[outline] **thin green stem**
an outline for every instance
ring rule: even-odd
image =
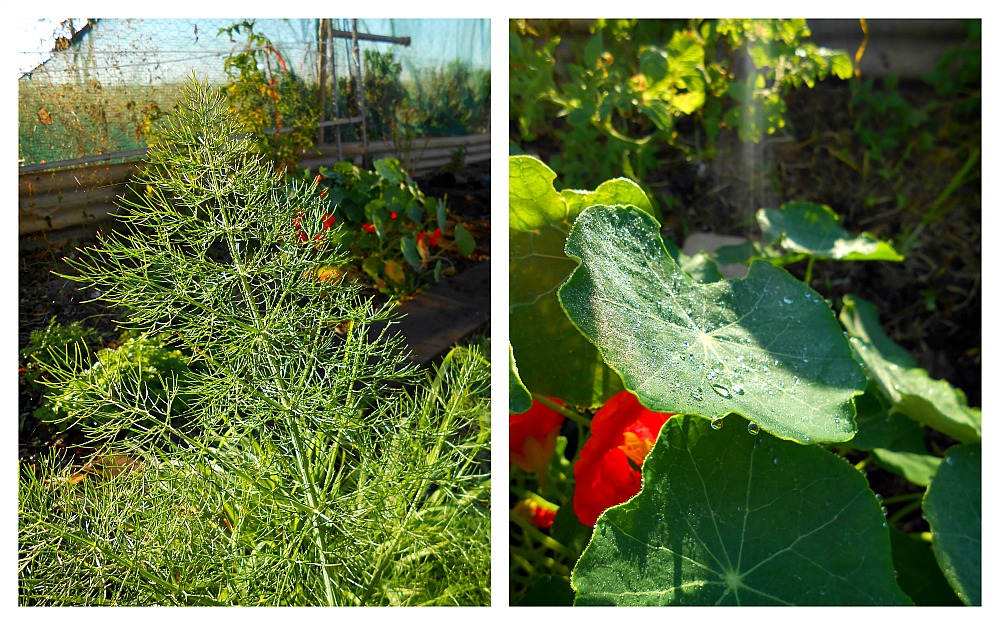
[[[882,499],[882,505],[890,505],[918,500],[922,499],[924,492],[910,493]]]
[[[580,425],[590,428],[591,420],[576,412],[562,406],[541,394],[537,393],[530,394],[534,400],[551,409]]]
[[[804,281],[807,285],[811,285],[812,280],[815,258],[816,257],[810,256],[808,260],[805,274]]]
[[[511,521],[521,528],[532,538],[546,547],[569,558],[575,557],[571,550],[558,541],[543,532],[526,520],[511,512],[509,516]]]
[[[894,513],[887,521],[889,525],[894,525],[908,515],[922,506],[922,499],[919,499],[904,506]],[[887,503],[883,500],[883,504]]]

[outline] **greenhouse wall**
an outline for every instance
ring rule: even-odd
[[[19,80],[19,165],[29,167],[49,163],[118,155],[125,161],[136,157],[131,152],[145,148],[149,127],[175,104],[183,83],[192,75],[219,87],[231,80],[224,68],[225,59],[246,49],[246,27],[234,29],[232,39],[223,31],[245,20],[233,19],[92,19],[68,44]],[[357,23],[359,56],[363,71],[371,65],[393,68],[412,100],[442,110],[455,110],[455,94],[428,93],[432,84],[443,90],[460,80],[465,102],[482,110],[473,122],[443,123],[437,111],[424,117],[437,121],[439,127],[417,127],[417,134],[437,136],[482,133],[489,107],[490,38],[489,19],[358,19]],[[320,48],[317,19],[254,19],[253,32],[269,39],[290,74],[315,88],[318,82]],[[347,80],[358,71],[353,59],[351,38],[335,38],[326,59],[332,59],[328,82],[350,90]],[[408,45],[364,40],[367,34],[409,39]],[[330,19],[334,29],[349,33],[353,19]],[[333,97],[326,99],[324,119],[335,119]],[[355,114],[343,100],[339,118]],[[346,127],[344,140],[357,139],[359,132]],[[372,102],[374,111],[385,102]],[[371,135],[372,141],[390,137]]]

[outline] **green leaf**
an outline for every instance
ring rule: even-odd
[[[530,393],[520,379],[512,347],[508,343],[509,357],[509,411],[512,413],[522,413],[527,411],[532,406],[532,399]]]
[[[412,234],[404,235],[400,240],[400,245],[402,253],[406,261],[415,269],[420,269],[422,261],[417,246],[415,238]]]
[[[851,261],[902,261],[903,257],[896,252],[889,243],[879,240],[867,233],[852,238],[840,225],[838,216],[829,206],[802,202],[791,202],[783,205],[780,210],[762,209],[757,212],[757,219],[768,244],[780,243],[786,250],[804,253],[816,258]]]
[[[818,294],[783,270],[762,262],[753,263],[745,279],[700,284],[684,273],[666,251],[658,233],[658,223],[639,210],[595,206],[581,213],[566,244],[566,253],[581,263],[558,292],[569,319],[599,348],[605,361],[620,374],[626,386],[650,409],[661,412],[695,414],[714,419],[735,412],[743,415],[777,437],[805,443],[847,441],[855,434],[853,397],[863,391],[865,380],[830,309]]]
[[[919,606],[956,606],[962,604],[949,585],[938,565],[930,545],[890,527],[890,538],[895,569],[899,572],[898,583],[901,589]]]
[[[454,237],[459,253],[465,256],[469,256],[475,250],[476,244],[475,239],[464,225],[460,223],[455,226]]]
[[[926,371],[917,367],[911,358],[881,330],[875,305],[853,295],[845,295],[840,320],[851,336],[850,345],[873,379],[878,382],[884,394],[892,401],[894,410],[961,442],[977,442],[981,440],[982,422],[981,410],[970,408],[963,392],[942,380],[933,380]]]
[[[428,198],[428,205],[427,207],[428,213],[434,212],[436,215],[437,226],[441,231],[445,231],[447,224],[446,201],[434,198]]]
[[[679,263],[682,270],[698,282],[703,283],[707,283],[716,282],[722,280],[723,276],[715,262],[704,252],[700,252],[692,256],[681,253],[679,256]]]
[[[680,415],[667,421],[643,466],[643,489],[636,497],[603,513],[596,525],[593,538],[577,564],[572,579],[579,605],[895,605],[911,603],[894,581],[888,532],[878,503],[862,475],[838,457],[817,446],[804,446],[765,435],[754,436],[734,421],[715,431],[704,420]]]
[[[530,390],[580,406],[596,406],[623,388],[616,373],[605,365],[593,344],[580,334],[562,311],[555,291],[576,265],[563,252],[567,233],[580,211],[593,204],[628,204],[652,212],[649,201],[638,185],[626,179],[617,179],[603,183],[593,192],[568,190],[558,193],[554,187],[555,173],[535,157],[510,157],[510,341],[517,355],[521,379]]]
[[[960,599],[968,605],[982,605],[982,581],[981,577],[982,561],[982,448],[980,444],[968,444],[950,447],[945,454],[945,459],[925,494],[923,505],[924,514],[933,532],[933,544],[934,552],[944,574]]]
[[[373,165],[378,174],[388,182],[393,185],[399,185],[408,180],[408,176],[402,168],[400,163],[397,159],[391,158],[386,158],[375,161]]]
[[[940,457],[924,453],[903,452],[877,448],[870,451],[882,467],[894,473],[901,476],[911,483],[920,486],[927,486],[930,482],[942,461]]]

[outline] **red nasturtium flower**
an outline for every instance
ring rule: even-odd
[[[547,472],[547,468],[554,452],[557,437],[565,417],[557,412],[535,401],[526,413],[510,415],[510,463],[525,471],[538,474],[542,480]],[[555,402],[561,405],[561,401],[556,399]]]
[[[525,499],[518,502],[514,508],[513,512],[520,517],[528,521],[542,529],[547,529],[551,527],[554,521],[557,510],[540,504],[533,500]]]
[[[611,398],[596,412],[591,424],[591,436],[584,445],[574,469],[575,480],[574,511],[582,524],[594,526],[598,517],[604,510],[627,500],[639,492],[641,485],[640,467],[656,439],[662,426],[671,415],[648,410],[629,391],[622,391]]]
[[[417,233],[417,242],[423,242],[426,236],[428,246],[432,247],[436,246],[441,235],[441,231],[440,228],[436,228],[432,233],[428,233],[422,232]]]

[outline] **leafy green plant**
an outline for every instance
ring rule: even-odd
[[[44,330],[31,332],[28,345],[20,351],[21,360],[20,375],[22,380],[35,390],[40,390],[44,387],[42,380],[45,371],[59,362],[64,362],[78,353],[84,358],[88,358],[91,351],[91,344],[96,341],[96,333],[91,329],[83,326],[78,322],[73,322],[67,325],[59,324],[54,316]]]
[[[881,331],[874,307],[853,295],[842,298],[839,317],[821,295],[764,256],[753,261],[745,278],[732,281],[705,274],[697,281],[677,263],[639,188],[624,180],[606,182],[593,191],[556,192],[553,172],[535,158],[510,158],[511,288],[510,405],[524,414],[512,414],[512,492],[520,499],[510,516],[522,531],[515,535],[511,575],[519,594],[530,598],[532,584],[569,583],[576,605],[884,605],[981,603],[981,412],[948,382],[933,379]],[[765,215],[786,247],[821,257],[832,214],[823,206],[792,207]],[[899,476],[905,487],[871,478],[876,469]],[[931,453],[923,440],[926,433],[945,452]],[[811,232],[793,216],[815,215]],[[880,246],[861,237],[846,246]],[[923,509],[929,529],[913,519]],[[542,276],[534,284],[520,276]]]
[[[129,401],[110,399],[97,377],[80,375],[79,412],[104,414],[100,429],[81,424],[84,433],[96,435],[94,457],[124,457],[129,469],[78,479],[51,457],[21,471],[19,506],[19,596],[21,604],[358,605],[488,602],[488,472],[483,463],[489,440],[488,360],[476,349],[456,349],[435,372],[420,373],[409,363],[386,307],[379,307],[350,283],[317,279],[318,269],[343,261],[342,226],[308,221],[328,208],[316,185],[289,185],[255,149],[252,138],[242,137],[221,96],[195,83],[151,151],[142,181],[151,191],[123,207],[125,227],[71,261],[82,283],[99,289],[105,302],[130,310],[127,325],[137,331],[168,333],[172,343],[192,355],[192,374],[183,381],[160,374],[164,402],[140,392]],[[54,386],[74,372],[52,369]],[[182,414],[176,396],[187,396]]]
[[[231,106],[245,127],[240,130],[253,133],[260,149],[275,162],[279,171],[294,172],[305,151],[313,145],[319,113],[307,86],[289,70],[281,54],[267,37],[254,30],[254,21],[245,20],[219,30],[218,35],[225,35],[234,43],[237,36],[245,36],[246,40],[243,50],[232,54],[224,60],[223,68],[231,81],[222,89],[228,96]]]
[[[429,198],[424,195],[397,159],[387,158],[375,162],[371,171],[346,162],[339,163],[331,169],[320,167],[319,179],[325,181],[327,199],[336,209],[334,215],[343,218],[343,223],[351,227],[340,230],[340,243],[355,256],[362,259],[361,267],[374,281],[380,291],[395,296],[411,294],[429,277],[437,280],[450,261],[444,253],[452,249],[467,257],[474,249],[475,243],[466,227],[458,222],[449,230],[446,199]]]
[[[624,175],[643,185],[662,148],[671,148],[693,158],[713,158],[720,125],[734,129],[742,140],[757,142],[784,127],[785,97],[791,89],[812,85],[830,76],[849,79],[853,66],[845,53],[821,48],[808,40],[810,33],[805,20],[694,20],[667,33],[657,32],[640,20],[597,20],[592,27],[593,35],[565,66],[564,76],[554,70],[559,39],[536,43],[529,38],[535,32],[523,23],[515,23],[510,39],[511,75],[511,117],[518,120],[519,142],[536,138],[554,108],[567,125],[552,131],[560,146],[551,160],[570,186],[588,186],[594,181]],[[694,120],[702,130],[693,136],[683,128],[686,120]]]
[[[58,385],[53,392],[47,393],[35,416],[44,422],[59,424],[65,427],[84,425],[93,439],[107,438],[103,433],[108,420],[115,419],[120,403],[143,402],[146,410],[160,419],[167,413],[183,415],[192,397],[183,390],[192,373],[188,364],[189,358],[178,349],[165,345],[162,337],[137,336],[124,338],[119,346],[98,351],[95,362],[83,371],[75,370],[84,362],[73,358],[52,365],[69,362],[76,366],[68,377],[63,372],[57,373]],[[116,434],[121,431],[118,424],[109,425],[109,430]],[[149,421],[138,424],[143,428],[150,427]]]

